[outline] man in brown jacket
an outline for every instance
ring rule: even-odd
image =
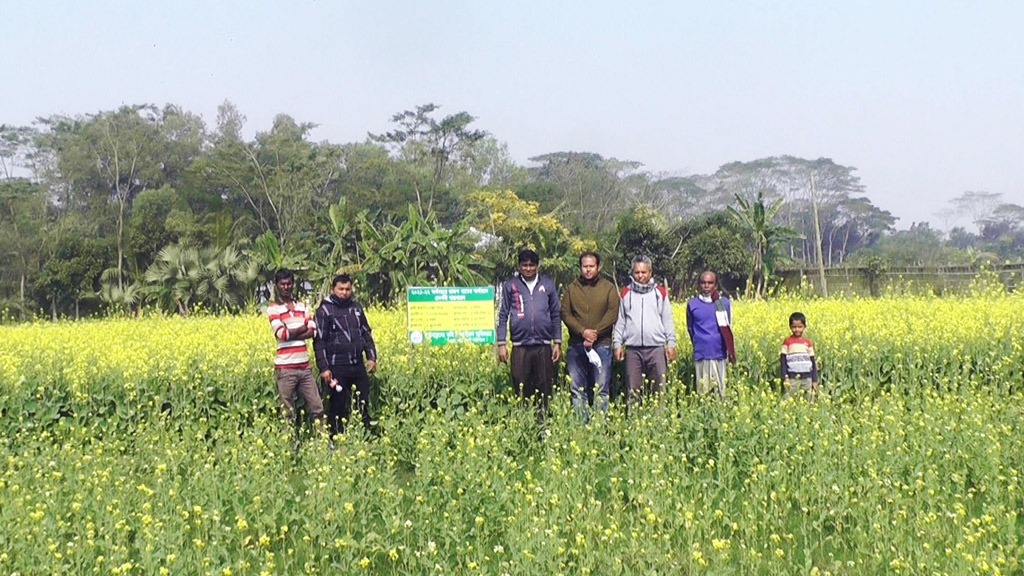
[[[612,330],[618,316],[620,299],[615,285],[600,276],[600,256],[593,252],[585,252],[579,257],[580,277],[566,288],[562,297],[560,315],[569,332],[569,346],[566,359],[568,372],[571,382],[572,405],[585,422],[589,422],[589,407],[596,390],[598,405],[602,412],[607,412],[610,389]]]

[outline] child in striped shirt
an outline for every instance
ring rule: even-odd
[[[792,396],[801,391],[806,399],[811,400],[816,396],[818,388],[818,378],[815,354],[813,344],[809,339],[802,337],[806,327],[806,316],[799,312],[794,312],[789,319],[791,334],[783,343],[780,355],[780,366],[783,383],[783,391],[784,397]]]

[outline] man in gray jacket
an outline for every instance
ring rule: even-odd
[[[664,288],[653,281],[651,259],[641,255],[632,260],[632,281],[621,290],[618,318],[613,330],[614,357],[618,361],[625,359],[630,403],[639,402],[646,380],[653,392],[659,392],[667,374],[667,363],[676,360],[676,336],[670,301]]]

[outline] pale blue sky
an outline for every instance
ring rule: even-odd
[[[582,150],[643,162],[647,169],[681,174],[708,173],[727,162],[784,154],[828,158],[857,169],[872,201],[900,218],[898,228],[926,219],[939,228],[949,223],[935,214],[952,198],[968,190],[1002,193],[1004,200],[1024,205],[1024,2],[525,2],[256,2],[23,1],[0,9],[0,123],[27,124],[40,115],[92,113],[134,103],[176,103],[214,125],[217,105],[229,98],[248,117],[247,131],[266,130],[277,112],[319,124],[314,138],[347,143],[387,129],[392,114],[428,102],[440,103],[445,114],[465,110],[478,117],[477,125],[506,142],[516,160],[559,150]]]

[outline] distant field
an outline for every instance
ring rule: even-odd
[[[546,431],[538,431],[531,411],[509,401],[507,368],[496,363],[491,349],[462,346],[410,349],[405,343],[404,311],[368,311],[382,360],[373,398],[379,438],[350,434],[331,452],[323,439],[306,436],[297,448],[289,429],[275,417],[270,326],[260,317],[158,317],[0,327],[0,526],[0,573],[9,574],[554,574],[1016,574],[1024,568],[1024,296],[994,296],[969,299],[781,300],[733,305],[740,364],[732,369],[726,402],[693,398],[685,392],[691,368],[682,305],[675,308],[681,355],[666,395],[629,416],[617,402],[607,419],[583,428],[570,412],[566,385],[560,384]],[[823,375],[819,402],[778,400],[777,354],[791,311],[804,311]]]

